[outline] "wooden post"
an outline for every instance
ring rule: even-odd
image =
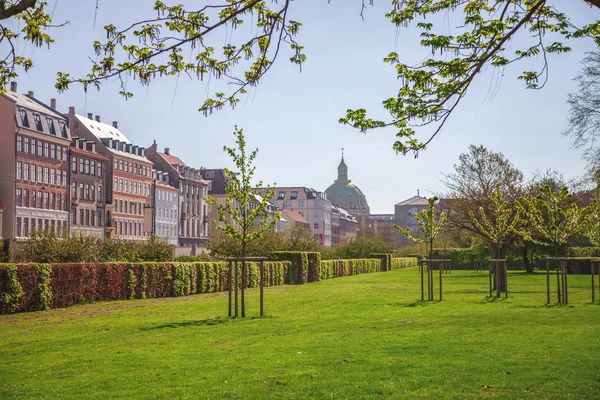
[[[508,278],[507,267],[506,258],[503,263],[504,267],[505,286],[505,298],[508,298]]]
[[[421,292],[421,301],[424,301],[424,263],[425,262],[421,261],[420,266],[420,274]]]
[[[592,292],[592,303],[596,302],[595,301],[595,282],[594,271],[595,267],[594,265],[594,261],[591,260],[590,262],[591,270]]]
[[[235,281],[234,285],[235,291],[235,317],[238,317],[238,261],[236,260],[234,264],[235,270],[234,277]]]
[[[500,296],[500,267],[498,261],[495,262],[496,269],[495,267],[496,273],[496,280],[495,278],[496,284],[496,297],[499,298]]]
[[[550,261],[548,260],[546,260],[546,275],[547,291],[547,303],[545,304],[550,304]]]
[[[232,261],[229,261],[228,282],[228,317],[232,317]]]
[[[264,300],[263,302],[264,296],[264,261],[260,261],[260,316],[262,317],[264,313]]]
[[[563,270],[563,283],[564,287],[563,292],[564,304],[568,304],[568,266],[567,261],[564,261]]]
[[[443,274],[444,266],[445,262],[442,262],[439,267],[439,300],[442,301],[443,292],[442,285]]]
[[[434,271],[431,263],[429,266],[429,270],[430,282],[429,280],[430,286],[430,301],[433,301],[434,299],[434,280],[433,273]]]
[[[241,314],[242,318],[245,318],[246,314],[245,313],[245,295],[246,275],[246,263],[243,259],[242,263],[241,280]]]
[[[556,268],[557,278],[557,293],[558,303],[561,304],[562,304],[561,291],[561,279],[560,275],[561,275],[559,271],[559,267]]]
[[[493,294],[492,276],[492,267],[493,265],[491,261],[488,268],[489,272],[489,297],[492,298]]]

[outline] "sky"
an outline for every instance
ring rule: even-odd
[[[304,24],[297,39],[304,47],[308,59],[301,72],[286,60],[292,54],[285,53],[235,110],[224,109],[205,118],[198,110],[208,94],[219,89],[219,82],[190,80],[186,77],[155,80],[149,87],[142,87],[131,81],[128,86],[135,96],[127,101],[118,94],[118,83],[110,82],[86,93],[77,85],[59,95],[54,87],[57,70],[81,77],[91,69],[92,41],[106,39],[102,26],[113,22],[119,29],[133,22],[154,16],[153,1],[98,0],[97,13],[95,0],[48,0],[54,23],[69,21],[69,25],[49,31],[56,41],[49,49],[19,43],[17,53],[34,58],[35,67],[18,78],[18,91],[24,93],[32,89],[39,100],[49,103],[51,98],[57,98],[58,109],[66,113],[73,105],[78,113],[100,115],[103,122],[118,121],[120,130],[135,144],[147,147],[155,140],[161,150],[166,147],[190,166],[212,168],[233,167],[222,146],[234,144],[233,129],[235,125],[243,128],[249,148],[259,148],[256,177],[264,182],[281,186],[307,186],[323,192],[335,180],[342,147],[349,177],[365,193],[372,213],[393,213],[395,204],[419,193],[425,196],[444,192],[443,174],[451,171],[459,156],[472,144],[481,144],[494,151],[501,152],[528,176],[549,169],[559,170],[568,179],[582,175],[585,165],[581,158],[582,150],[571,149],[571,141],[560,133],[566,128],[568,110],[567,95],[576,90],[575,78],[585,52],[594,49],[593,42],[585,40],[569,41],[573,51],[566,55],[550,57],[550,80],[542,91],[526,90],[517,76],[528,67],[520,62],[505,69],[501,75],[488,68],[479,76],[441,133],[419,157],[397,155],[392,148],[395,138],[393,130],[379,130],[362,133],[337,123],[348,108],[365,108],[375,116],[386,117],[380,102],[395,94],[400,86],[393,68],[381,61],[391,51],[399,52],[401,60],[416,64],[427,56],[429,50],[419,47],[418,31],[410,28],[397,29],[383,17],[392,3],[388,0],[376,0],[360,19],[360,0],[316,0],[291,2],[290,17]],[[555,0],[555,4],[578,25],[599,18],[600,12],[581,1]],[[449,18],[439,21],[444,30],[458,24]],[[233,32],[234,37],[242,37],[245,31]],[[541,60],[534,59],[532,64],[539,67]]]

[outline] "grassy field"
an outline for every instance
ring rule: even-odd
[[[335,398],[339,399],[384,398],[561,398],[591,399],[600,397],[600,305],[591,303],[589,276],[570,276],[570,306],[545,306],[545,275],[516,272],[509,274],[510,298],[492,301],[487,299],[487,274],[455,271],[445,277],[445,301],[426,304],[420,302],[417,268],[342,278],[299,286],[266,288],[266,318],[259,319],[257,290],[250,290],[248,305],[250,319],[225,319],[227,303],[224,293],[174,298],[101,303],[34,313],[0,316],[0,398],[147,398],[174,399]]]

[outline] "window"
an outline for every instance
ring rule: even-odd
[[[95,212],[92,210],[90,213],[90,224],[91,226],[95,226]]]
[[[114,179],[114,184],[113,191],[118,191],[118,179],[116,176]]]
[[[138,182],[136,181],[134,181],[134,194],[138,194]]]
[[[291,209],[292,205],[291,207],[291,201],[288,200],[284,202],[284,208],[289,209]]]
[[[314,212],[314,218],[319,218],[319,216],[318,212]]]
[[[62,175],[60,170],[56,170],[56,184],[60,186],[62,185]]]
[[[37,174],[38,182],[42,183],[43,181],[43,168],[42,166],[38,166],[37,169]]]
[[[21,178],[22,180],[22,162],[17,162],[17,165],[16,178],[20,180]]]
[[[98,167],[97,169],[98,173],[98,177],[101,177],[102,175],[102,163],[100,162],[98,162]]]
[[[79,198],[83,199],[85,198],[84,193],[84,185],[83,183],[79,183],[79,189],[80,195],[79,193]]]
[[[123,179],[121,178],[119,178],[119,191],[122,192],[123,192]]]
[[[90,186],[87,182],[85,185],[85,197],[86,199],[90,199]]]
[[[31,204],[30,204],[32,208],[36,208],[37,207],[36,198],[36,192],[37,191],[33,190],[31,192],[31,201],[30,199]]]
[[[56,133],[54,125],[53,119],[49,117],[46,118],[46,119],[49,131],[52,135],[56,135]],[[40,128],[39,130],[41,130]]]
[[[62,178],[63,184],[64,186],[68,186],[67,173],[66,169],[65,171],[64,169],[62,172]]]
[[[78,210],[80,211],[79,215],[80,221],[80,225],[83,225],[84,223],[84,210],[82,209]]]
[[[91,161],[90,169],[90,173],[91,175],[95,176],[95,161]]]
[[[48,192],[44,192],[43,195],[43,207],[41,208],[48,209],[49,195],[49,193]]]
[[[304,207],[304,200],[298,200],[298,207]]]
[[[76,173],[77,171],[77,157],[73,156],[72,159],[72,172]]]
[[[23,109],[19,109],[19,113],[22,125],[25,127],[29,127],[29,124],[27,114],[25,110]]]
[[[54,210],[56,209],[56,194],[54,193],[50,193],[50,208]]]
[[[31,182],[36,182],[36,165],[32,164],[31,167],[31,174],[30,178]]]
[[[68,161],[68,149],[67,147],[63,147],[62,149],[63,155],[63,161]]]
[[[134,228],[133,235],[136,236],[137,236],[137,224],[134,224],[133,227]]]
[[[129,180],[125,180],[125,193],[129,193],[129,182],[130,182]]]
[[[119,200],[119,210],[122,214],[123,212],[123,201],[121,200]]]
[[[319,224],[318,223],[314,223],[314,229],[319,229]]]
[[[119,160],[119,170],[121,170],[122,172],[123,168],[123,160]]]
[[[73,225],[77,225],[77,209],[78,208],[74,207],[72,209],[72,223]]]
[[[99,210],[97,212],[97,222],[98,226],[102,226],[102,212],[103,211]]]
[[[138,172],[138,164],[134,164],[134,173],[137,174]]]
[[[23,192],[23,206],[25,207],[29,207],[29,191],[28,189],[24,189]]]
[[[56,159],[60,161],[62,161],[62,146],[58,145],[56,147]]]
[[[291,199],[297,199],[298,193],[297,191],[292,191],[291,194]]]
[[[101,202],[102,200],[102,187],[100,184],[97,188],[97,200]]]
[[[44,157],[48,158],[49,156],[49,143],[45,142],[44,143]]]
[[[319,207],[319,202],[320,201],[316,200],[314,202],[314,207]]]
[[[22,236],[21,225],[21,217],[17,217],[16,220],[16,228],[17,230],[16,235],[17,237],[21,237]]]
[[[114,162],[114,170],[117,170],[118,168],[118,161],[115,157]]]
[[[87,159],[85,161],[85,173],[89,175],[90,173],[90,161],[91,160]]]
[[[36,129],[43,132],[44,131],[42,128],[42,119],[40,118],[40,114],[33,114],[33,119],[35,122],[35,129]]]
[[[28,163],[24,163],[23,168],[23,178],[24,180],[29,181],[29,175],[30,167]]]
[[[59,120],[59,126],[62,136],[62,137],[67,138],[68,136],[65,122],[61,120]]]
[[[80,158],[79,161],[79,173],[83,174],[85,170],[84,167],[84,159]]]
[[[24,232],[24,236],[28,236],[29,234],[29,218],[24,218],[23,228]]]
[[[132,173],[133,173],[133,164],[131,161],[129,164],[129,172]]]
[[[282,200],[283,199],[285,198],[285,193],[284,191],[280,191],[279,193],[278,191],[278,199]]]
[[[56,146],[55,144],[51,144],[50,151],[50,158],[52,159],[56,159]]]
[[[29,153],[29,140],[31,140],[27,137],[24,137],[23,150],[25,153]]]
[[[124,235],[127,236],[128,234],[128,226],[127,221],[124,221]]]
[[[125,208],[124,209],[124,213],[127,214],[128,212],[128,203],[130,202],[126,201],[124,203]]]
[[[90,214],[89,210],[85,210],[85,225],[90,225]]]
[[[129,164],[126,160],[124,163],[124,169],[126,173],[128,170],[128,166]]]
[[[37,193],[37,207],[41,209],[42,207],[43,209],[42,197],[42,193],[43,192],[39,191]],[[40,227],[41,226],[41,222],[39,222]],[[40,219],[39,221],[41,221]]]
[[[37,146],[37,155],[41,157],[43,156],[43,149],[42,151],[43,146],[43,142],[40,140],[39,139]]]
[[[56,185],[55,175],[56,177],[56,169],[52,168],[51,170],[50,177],[50,183],[54,185],[55,183]]]
[[[44,183],[49,183],[49,169],[48,167],[44,167]]]
[[[36,141],[35,139],[31,139],[31,153],[32,155],[36,155],[36,145],[37,147]]]
[[[55,209],[60,210],[64,209],[63,208],[63,205],[62,200],[63,202],[62,194],[57,194],[56,204],[57,208]]]
[[[216,172],[212,171],[206,171],[206,179],[213,179],[214,177],[214,173]]]
[[[17,136],[17,152],[22,152],[22,143],[23,139],[22,136],[18,135]]]

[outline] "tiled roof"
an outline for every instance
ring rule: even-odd
[[[163,181],[157,180],[155,181],[156,185],[165,188],[170,189],[176,191],[178,191],[178,189],[171,185]]]
[[[27,95],[18,93],[8,90],[7,90],[4,95],[7,98],[15,102],[19,106],[29,109],[33,111],[39,112],[52,117],[57,118],[64,120],[67,118],[60,114],[56,111],[33,98],[31,98]]]
[[[76,147],[70,146],[70,150],[75,153],[84,155],[96,158],[105,161],[109,160],[108,159],[99,153],[81,149]]]
[[[406,205],[428,205],[428,201],[427,198],[419,196],[415,196],[413,197],[396,204],[397,205],[401,206]]]
[[[182,160],[175,156],[169,154],[158,152],[157,153],[170,164],[173,165],[186,165]]]
[[[107,150],[115,155],[117,155],[123,157],[131,158],[140,161],[151,164],[153,163],[150,161],[145,157],[123,151],[122,151],[107,147]]]
[[[285,215],[287,218],[296,222],[304,223],[308,223],[308,222],[302,215],[295,211],[286,209],[285,210],[281,210],[281,213]]]
[[[80,115],[76,114],[75,117],[95,136],[100,139],[106,138],[107,139],[117,140],[128,144],[132,144],[127,137],[117,128],[111,125],[96,121]]]

